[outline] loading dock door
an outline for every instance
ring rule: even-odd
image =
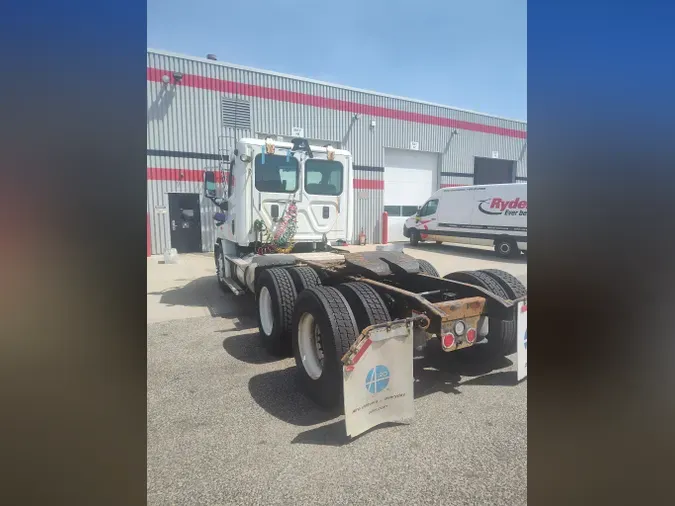
[[[474,185],[498,184],[515,183],[515,170],[516,162],[512,160],[507,160],[503,159],[475,157],[474,162]]]
[[[438,154],[420,151],[404,150],[385,148],[384,194],[384,206],[389,215],[389,222],[388,233],[390,242],[403,241],[407,240],[403,235],[403,225],[407,218],[415,213],[417,207],[422,206],[430,196],[437,188],[437,181],[439,158]]]

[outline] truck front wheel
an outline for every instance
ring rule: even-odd
[[[334,410],[341,408],[343,399],[343,378],[341,358],[355,341],[358,335],[358,330],[354,315],[343,295],[335,287],[317,286],[302,291],[298,297],[293,318],[293,350],[300,383],[307,394],[314,402],[327,409]]]

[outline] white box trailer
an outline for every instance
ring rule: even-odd
[[[446,188],[437,191],[425,202],[416,215],[405,221],[403,233],[413,245],[426,241],[464,243],[462,244],[493,246],[500,257],[512,257],[518,255],[520,251],[527,251],[527,183],[522,183],[509,184],[486,185]]]
[[[526,289],[517,279],[500,270],[457,272],[441,277],[430,263],[393,250],[354,253],[331,246],[334,241],[350,237],[353,217],[351,155],[347,151],[309,145],[305,139],[294,139],[290,144],[273,140],[241,139],[222,173],[227,185],[221,196],[217,196],[216,173],[205,172],[205,196],[221,209],[213,217],[217,224],[214,256],[218,281],[223,289],[238,295],[252,294],[256,301],[261,342],[272,355],[294,356],[301,386],[316,403],[330,409],[344,410],[348,435],[355,436],[380,423],[409,418],[413,413],[412,341],[440,340],[443,351],[454,352],[481,344],[490,356],[514,353],[527,320],[517,316],[526,304]]]

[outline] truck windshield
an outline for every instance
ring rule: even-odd
[[[343,163],[333,160],[307,159],[305,162],[305,189],[308,194],[321,195],[329,195],[336,196],[341,194],[343,190]]]
[[[263,161],[263,156],[259,153],[255,158],[255,186],[258,191],[265,192],[290,193],[297,191],[298,187],[298,161],[294,157],[290,157],[287,162],[286,156],[266,154]]]

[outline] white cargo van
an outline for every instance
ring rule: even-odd
[[[496,253],[502,257],[512,257],[527,249],[527,184],[523,183],[470,186],[441,189],[434,193],[415,215],[405,221],[403,233],[414,246],[422,241],[450,242],[477,245],[494,246]]]

